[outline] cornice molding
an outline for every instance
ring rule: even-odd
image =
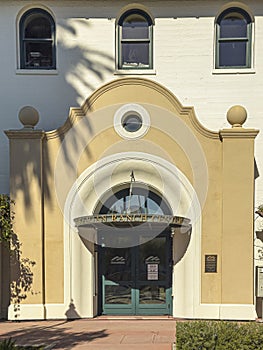
[[[62,126],[57,129],[50,131],[46,132],[46,137],[47,139],[51,139],[55,138],[60,137],[65,134],[66,134],[66,132],[70,130],[75,123],[80,119],[82,119],[85,115],[82,108],[70,108],[70,112],[68,117],[66,121]]]
[[[259,130],[253,129],[247,129],[240,127],[236,128],[228,129],[223,129],[219,131],[220,138],[223,142],[223,139],[246,139],[255,139],[259,132]]]
[[[188,118],[193,127],[198,133],[207,138],[214,139],[219,139],[219,133],[210,130],[204,127],[199,121],[196,116],[194,111],[194,107],[184,107],[179,101],[173,93],[158,83],[145,78],[130,77],[120,78],[107,83],[92,93],[90,97],[86,99],[86,100],[80,108],[71,108],[69,115],[65,123],[60,127],[58,129],[46,132],[46,138],[51,139],[59,137],[60,138],[77,122],[90,112],[94,111],[94,106],[97,100],[102,96],[108,92],[115,89],[120,88],[124,86],[141,86],[146,87],[157,92],[161,95],[165,97],[171,104],[180,117]],[[136,103],[139,101],[134,101],[132,102]]]
[[[45,135],[45,131],[41,130],[19,129],[21,130],[7,130],[3,132],[7,135],[7,137],[10,139],[37,139],[41,140],[43,139]]]
[[[104,85],[93,93],[84,103],[82,107],[83,111],[85,114],[90,110],[92,110],[92,107],[96,101],[98,99],[104,94],[113,89],[118,88],[129,85],[138,86],[143,86],[153,90],[164,96],[172,105],[175,109],[178,114],[183,117],[189,117],[189,119],[194,128],[202,135],[208,138],[219,139],[219,134],[204,127],[198,120],[196,116],[194,111],[194,107],[184,107],[179,101],[173,93],[158,83],[144,78],[126,77],[124,78],[116,79]],[[135,103],[138,101],[134,101]]]

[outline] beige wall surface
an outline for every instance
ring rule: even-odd
[[[253,245],[254,215],[253,211],[254,199],[254,161],[253,157],[254,151],[254,143],[252,137],[244,139],[245,133],[242,136],[242,132],[234,137],[231,133],[233,129],[226,133],[222,132],[223,144],[223,179],[222,208],[223,215],[222,256],[222,299],[224,303],[244,303],[249,301],[253,302]]]
[[[210,304],[253,304],[253,239],[254,151],[253,145],[256,131],[240,127],[223,130],[218,133],[207,130],[197,121],[193,108],[184,108],[169,91],[160,85],[146,79],[128,78],[114,81],[98,89],[84,104],[80,109],[72,109],[66,124],[56,131],[45,133],[43,144],[43,165],[41,165],[42,155],[40,151],[42,143],[39,139],[21,139],[22,131],[9,134],[11,145],[11,189],[17,203],[19,220],[16,226],[25,247],[25,254],[36,261],[34,280],[34,289],[39,291],[37,295],[28,296],[25,303],[63,303],[66,289],[64,278],[65,258],[65,224],[64,210],[68,194],[75,182],[85,170],[107,157],[130,152],[148,154],[167,160],[185,176],[195,191],[202,213],[199,219],[201,223],[200,249],[195,264],[200,264],[200,279],[201,294],[199,303]],[[114,116],[121,106],[141,105],[150,114],[150,125],[147,133],[139,139],[124,139],[117,133]],[[204,273],[204,258],[205,254],[216,254],[218,258],[218,273]],[[28,183],[22,182],[19,175],[21,171],[26,173]],[[92,248],[90,256],[85,258],[88,264],[92,264]],[[178,280],[175,288],[181,288],[181,293],[186,293]],[[77,256],[79,266],[81,266],[81,256]],[[29,202],[25,204],[25,193]],[[129,181],[129,173],[127,173],[127,184]],[[151,177],[147,180],[151,186]],[[96,186],[97,178],[92,186]]]
[[[226,140],[221,141],[216,133],[209,132],[196,121],[193,110],[189,109],[184,109],[170,93],[156,84],[138,79],[124,79],[108,85],[97,92],[87,101],[83,108],[88,116],[91,131],[87,138],[87,145],[74,165],[78,174],[82,173],[85,169],[99,159],[109,154],[128,151],[135,151],[150,152],[156,155],[166,157],[182,171],[194,186],[193,171],[190,156],[176,140],[178,136],[175,123],[170,118],[180,118],[191,130],[200,144],[207,162],[208,180],[208,186],[202,214],[202,263],[204,262],[204,254],[218,254],[218,272],[214,274],[204,273],[204,265],[202,265],[202,303],[229,303],[238,302],[249,303],[253,302],[253,283],[252,264],[253,260],[252,243],[253,222],[251,209],[253,205],[253,138],[249,140],[242,138],[242,129],[239,140],[231,139],[232,144],[225,146]],[[112,127],[114,114],[121,104],[137,103],[143,105],[150,111],[152,127],[144,138],[135,142],[122,140]],[[227,194],[237,206],[242,206],[242,214],[234,218],[232,203],[226,206],[225,199]],[[225,161],[223,155],[228,146],[233,152],[229,157],[229,163],[230,171],[226,169]],[[236,234],[231,228],[235,221],[239,222],[239,230]],[[229,221],[224,223],[222,208],[228,213]],[[165,132],[166,123],[172,131],[170,135]],[[239,237],[243,237],[237,249],[235,243]],[[245,263],[242,258],[243,248],[246,252]],[[70,145],[67,150],[70,159]],[[242,173],[242,178],[235,175]],[[50,144],[58,142],[49,140]],[[237,291],[235,286],[241,284]],[[247,165],[245,173],[243,165]],[[251,288],[242,288],[249,285]],[[250,249],[246,249],[249,244]],[[228,283],[223,282],[228,279]]]
[[[37,4],[31,1],[0,1],[1,42],[5,48],[2,55],[1,75],[5,85],[0,97],[2,112],[1,129],[18,128],[17,112],[25,105],[30,104],[37,108],[41,115],[39,127],[49,131],[57,128],[66,120],[70,106],[81,106],[87,97],[94,93],[90,100],[92,107],[91,112],[100,111],[94,130],[86,128],[89,142],[95,142],[92,135],[100,131],[100,135],[95,134],[102,151],[113,152],[113,147],[109,150],[111,137],[116,144],[118,139],[113,130],[104,131],[109,140],[105,140],[101,128],[107,115],[103,110],[106,106],[125,103],[129,100],[144,104],[153,113],[155,108],[148,105],[157,102],[158,108],[163,108],[173,113],[179,113],[187,125],[193,124],[193,118],[185,117],[190,110],[176,106],[172,103],[173,98],[162,92],[160,86],[145,86],[142,94],[135,81],[133,87],[120,79],[124,74],[115,69],[116,55],[115,22],[124,7],[129,3],[125,0],[102,1],[43,1]],[[246,127],[262,126],[261,107],[261,92],[263,59],[261,53],[261,46],[263,31],[262,1],[256,0],[235,2],[235,5],[245,9],[252,15],[252,69],[214,70],[215,52],[215,20],[220,12],[233,3],[222,0],[172,1],[146,1],[142,3],[154,19],[154,69],[150,72],[136,72],[137,76],[147,78],[167,88],[185,106],[194,106],[197,117],[208,129],[217,130],[228,127],[225,115],[229,107],[235,104],[243,104],[250,113]],[[53,15],[56,25],[56,46],[57,69],[53,71],[27,71],[19,69],[19,20],[24,12],[37,5],[44,8]],[[219,142],[210,142],[210,136],[214,139],[217,133],[210,133],[198,127],[198,122],[193,132],[202,145],[211,168],[209,175],[209,189],[203,209],[203,235],[206,239],[202,241],[203,252],[217,252],[221,249],[219,232],[223,221],[211,228],[209,222],[222,214],[220,195],[224,189],[222,181],[219,177],[220,167],[218,160],[220,149]],[[50,204],[44,213],[45,218],[56,216],[58,222],[53,223],[48,220],[46,229],[51,233],[46,239],[45,247],[47,254],[53,250],[59,252],[59,261],[63,260],[64,254],[60,249],[63,241],[62,234],[61,204],[49,195],[49,191],[58,191],[51,185],[54,168],[56,149],[49,146],[44,146],[45,164],[43,174],[47,179],[48,184],[45,188],[45,202]],[[58,275],[57,288],[49,288],[45,297],[51,302],[57,302],[63,298],[63,267],[52,253],[45,262],[53,282]],[[9,190],[8,141],[3,132],[0,136],[0,191],[6,194]],[[177,151],[166,153],[164,143],[174,145],[174,138],[181,136],[175,133],[160,138],[161,152],[155,144],[153,153],[167,156],[174,164],[179,165],[184,174],[190,174],[190,164],[176,158]],[[203,280],[213,281],[213,288],[202,290],[203,301],[220,300],[222,294],[218,281],[223,262],[219,255],[218,275],[203,274]],[[80,163],[77,171],[78,175],[101,154],[93,150],[89,153],[89,147],[85,148],[86,160]],[[154,125],[145,137],[151,143],[157,136],[161,127],[156,120],[160,116],[156,113],[153,117]],[[261,135],[256,139],[255,156],[260,175],[262,166],[261,151],[263,140]],[[263,186],[261,176],[256,180],[255,207],[262,202]],[[262,252],[262,238],[255,239],[257,246],[254,263],[263,265]],[[117,83],[115,88],[109,83],[110,94],[102,93],[101,86],[113,80]],[[74,146],[81,147],[80,143],[86,141],[73,137]],[[262,231],[262,220],[258,217],[256,221],[257,230]],[[59,136],[56,142],[59,150],[64,136]],[[65,162],[69,161],[68,152],[64,152]],[[134,72],[125,72],[125,76],[135,76]],[[68,173],[64,174],[65,179],[60,186],[67,182]],[[124,142],[120,141],[119,148],[125,147]],[[187,177],[193,183],[193,174]],[[19,215],[24,209],[16,209]],[[89,107],[84,105],[84,114]],[[69,159],[74,166],[75,160]],[[209,204],[213,197],[214,204]],[[174,147],[182,148],[181,144]],[[40,292],[37,286],[36,293]]]
[[[17,236],[17,240],[11,248],[13,252],[11,255],[11,274],[10,281],[14,281],[14,285],[11,289],[11,296],[14,303],[22,303],[39,304],[43,303],[45,291],[44,289],[43,260],[43,213],[42,192],[43,188],[42,175],[42,139],[45,134],[41,131],[7,132],[10,142],[10,170],[11,174],[10,187],[10,195],[15,203],[13,209],[15,213],[14,230]],[[31,282],[31,273],[34,279]]]

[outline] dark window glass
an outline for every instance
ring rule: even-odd
[[[142,124],[142,120],[139,115],[134,114],[130,114],[126,116],[125,116],[122,122],[122,125],[125,130],[129,132],[135,132],[137,131],[141,128]]]
[[[246,38],[247,36],[247,24],[248,24],[246,19],[241,17],[234,14],[230,14],[224,18],[223,19],[220,23],[220,38]]]
[[[219,17],[217,21],[217,39],[216,62],[216,68],[231,68],[236,67],[247,68],[251,67],[251,18],[244,10],[237,8],[232,8],[223,12]]]
[[[26,55],[26,61],[25,63],[26,67],[35,67],[33,68],[42,67],[48,67],[52,66],[52,44],[50,43],[37,43],[27,42],[29,43],[25,43]]]
[[[107,269],[105,273],[105,278],[112,281],[116,282],[123,281],[127,281],[131,280],[131,266],[130,249],[126,248],[106,248],[104,260],[105,258],[105,266],[107,266]]]
[[[127,285],[106,285],[105,288],[105,304],[131,304],[131,287]]]
[[[162,281],[166,280],[166,247],[165,243],[167,238],[161,236],[157,237],[153,240],[147,241],[145,244],[143,240],[144,236],[140,237],[139,254],[139,278],[141,281],[146,280],[155,280]],[[155,274],[149,275],[149,265],[153,264],[157,267]],[[154,258],[154,262],[150,261]]]
[[[27,69],[54,69],[56,64],[55,61],[55,23],[49,13],[41,9],[31,9],[22,16],[20,23],[20,67]]]
[[[29,16],[25,24],[25,38],[52,38],[52,32],[50,22],[47,18],[41,17],[38,15],[34,14],[34,15]]]
[[[118,68],[140,69],[152,68],[152,22],[149,16],[141,11],[137,11],[133,10],[123,15],[120,19],[118,24],[119,42],[119,57]]]
[[[166,290],[162,284],[161,286],[155,285],[144,285],[139,287],[139,303],[142,304],[165,304],[166,302]]]
[[[147,20],[141,15],[137,14],[133,14],[129,16],[123,21],[122,28],[122,38],[125,39],[144,39],[149,38],[149,31],[148,29],[149,25]]]
[[[149,67],[149,44],[147,43],[123,43],[122,46],[122,66],[137,67],[145,68]]]
[[[246,43],[244,42],[221,42],[223,43],[219,43],[219,61],[221,66],[246,66]]]
[[[138,214],[147,214],[151,215],[155,214],[159,215],[164,214],[171,214],[171,210],[165,200],[160,197],[153,192],[146,188],[132,186],[132,193],[130,193],[130,188],[123,189],[117,192],[106,201],[102,206],[100,210],[100,214],[121,214],[125,213]]]

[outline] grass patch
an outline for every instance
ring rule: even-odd
[[[257,350],[263,350],[263,325],[252,322],[244,323],[220,321],[190,321],[188,322],[177,322],[176,327],[176,349],[179,350]]]

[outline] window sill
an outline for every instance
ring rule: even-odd
[[[212,74],[254,74],[256,73],[255,69],[251,68],[236,68],[230,69],[226,68],[224,69],[213,69]]]
[[[56,75],[58,74],[58,70],[54,69],[50,70],[38,69],[17,69],[16,72],[17,75]]]
[[[116,71],[115,69],[114,75],[156,75],[156,71],[153,69],[117,69]]]

